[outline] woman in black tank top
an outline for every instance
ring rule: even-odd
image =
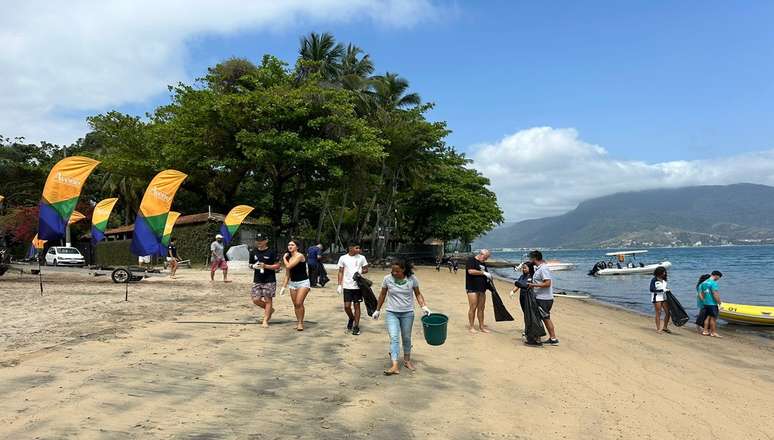
[[[286,272],[283,286],[280,295],[285,289],[289,288],[297,321],[296,329],[303,332],[304,328],[303,324],[305,313],[304,302],[310,290],[310,283],[306,268],[306,260],[303,254],[299,251],[300,247],[300,243],[295,240],[291,240],[288,244],[288,251],[283,257],[283,262],[286,268]]]

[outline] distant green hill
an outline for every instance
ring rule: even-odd
[[[690,245],[700,242],[704,245],[774,243],[774,187],[752,184],[736,184],[723,186],[702,186],[620,193],[584,201],[575,209],[560,216],[524,221],[503,226],[480,238],[475,244],[479,247],[608,247]]]

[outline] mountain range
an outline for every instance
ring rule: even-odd
[[[476,247],[502,248],[535,247],[562,248],[676,246],[737,244],[774,244],[774,186],[743,184],[700,186],[619,193],[583,201],[572,211],[559,216],[528,220],[504,225],[479,238],[475,243]]]

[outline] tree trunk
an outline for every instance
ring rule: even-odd
[[[330,196],[331,190],[329,189],[325,194],[322,207],[320,213],[317,230],[316,239],[319,242],[321,239],[322,229],[324,225],[325,214],[328,209],[328,201]]]

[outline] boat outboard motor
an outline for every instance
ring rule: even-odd
[[[606,262],[602,261],[598,261],[592,268],[588,273],[588,275],[592,276],[596,276],[597,273],[601,270],[606,268],[607,266]]]

